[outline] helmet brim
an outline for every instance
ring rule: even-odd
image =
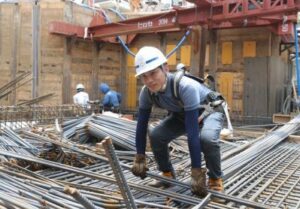
[[[150,69],[146,71],[145,71],[135,74],[136,79],[137,78],[142,75],[151,71],[154,71],[156,68],[152,69]]]

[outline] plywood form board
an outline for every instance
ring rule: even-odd
[[[245,58],[245,81],[244,86],[245,84],[244,90],[245,88],[244,95],[244,114],[247,116],[254,116],[267,117],[268,113],[269,87],[268,61],[267,57],[259,57],[255,58]]]
[[[119,45],[114,44],[110,44],[106,43],[100,50],[99,53],[98,62],[99,66],[98,79],[99,83],[104,82],[108,84],[112,90],[120,91],[120,84],[122,79],[126,79],[127,78],[122,78],[120,77],[121,73],[121,68],[120,70],[121,62],[120,64],[121,56],[121,49]],[[103,99],[103,93],[102,95],[99,91],[99,97]]]
[[[55,96],[45,103],[50,104],[58,104],[62,103],[64,85],[63,84],[63,73],[66,68],[74,68],[74,72],[78,71],[78,68],[87,69],[90,73],[93,57],[92,49],[93,43],[84,42],[85,47],[79,46],[79,50],[75,45],[73,52],[75,57],[71,54],[65,56],[67,48],[65,46],[66,41],[65,37],[49,34],[48,29],[49,23],[55,20],[62,21],[66,21],[66,17],[71,18],[69,22],[87,27],[92,18],[93,13],[90,9],[84,8],[70,2],[59,0],[42,0],[38,2],[39,4],[39,21],[40,31],[39,42],[40,46],[39,57],[39,85],[38,87],[39,95],[43,95],[54,92]],[[1,11],[0,48],[1,57],[0,62],[0,69],[2,77],[0,79],[0,85],[8,82],[11,75],[11,70],[12,40],[14,23],[13,22],[13,7],[17,6],[19,10],[20,24],[17,40],[18,45],[16,54],[18,58],[17,67],[17,72],[28,71],[32,71],[32,2],[27,1],[16,4],[0,4]],[[17,91],[17,100],[22,101],[31,98],[32,83],[28,83]],[[87,85],[88,90],[91,90],[91,75],[82,77]],[[70,76],[70,79],[74,78],[76,80],[70,82],[75,83],[79,79],[77,74]],[[65,92],[69,96],[74,92]],[[83,49],[83,53],[77,52]],[[5,104],[9,104],[8,99]],[[71,4],[70,8],[67,4]],[[0,103],[2,104],[3,100]]]
[[[5,68],[11,72],[9,73],[13,73],[13,70],[16,71],[17,75],[21,72],[28,71],[32,71],[32,2],[20,2],[17,4],[6,4],[4,3],[0,5],[1,9],[1,30],[0,45],[6,49],[1,52],[1,65],[0,69],[3,76],[4,74]],[[32,86],[31,82],[26,82],[28,83],[17,89],[16,99],[16,103],[26,100],[31,99],[31,91]],[[11,61],[8,60],[13,57],[11,53],[14,49],[14,59],[16,60],[16,64],[14,67]],[[7,82],[11,80],[8,77],[4,79],[4,82],[0,81],[0,85]],[[4,62],[7,67],[2,67]],[[5,105],[13,104],[11,102]],[[13,30],[12,28],[17,28]]]
[[[205,70],[210,72],[211,74],[215,76],[217,71],[218,53],[218,47],[219,37],[216,30],[210,30],[208,33],[207,43],[209,44],[209,62],[208,66],[205,66]]]
[[[62,100],[62,83],[63,75],[62,75],[64,59],[64,38],[60,36],[50,34],[48,31],[49,23],[52,21],[63,21],[63,18],[65,3],[61,1],[54,3],[47,1],[41,1],[40,4],[40,56],[39,89],[39,95],[42,96],[51,93],[55,94],[51,98],[45,101],[41,102],[41,104],[49,104],[54,105],[61,104]]]
[[[251,58],[247,59],[247,70],[254,67],[253,71],[254,75],[247,73],[246,78],[252,80],[253,85],[249,86],[249,85],[245,86],[246,91],[254,94],[246,94],[250,96],[249,97],[250,102],[255,102],[253,103],[246,104],[249,110],[247,113],[248,115],[252,115],[272,117],[273,114],[281,111],[281,108],[284,101],[284,94],[285,86],[287,82],[287,66],[279,56],[272,56],[271,57]],[[261,111],[254,111],[258,109]]]
[[[17,72],[27,71],[31,72],[32,70],[32,4],[27,2],[27,3],[23,2],[25,3],[19,3],[18,5],[19,9],[20,23],[21,21],[20,28],[19,39],[17,51],[19,59],[18,65],[17,68]],[[17,90],[16,98],[16,102],[19,103],[27,100],[32,99],[32,81],[31,81]]]
[[[233,87],[232,100],[233,98],[232,105],[232,109],[231,113],[235,114],[236,115],[243,115],[243,102],[244,84],[244,74],[240,72],[238,73],[234,73]]]
[[[246,88],[244,90],[244,86],[250,85],[254,85],[251,80],[256,80],[253,78],[244,81],[244,74],[246,70],[246,66],[244,54],[244,42],[250,41],[251,42],[255,42],[256,49],[253,53],[257,55],[254,57],[262,57],[270,55],[270,36],[271,32],[265,28],[249,28],[245,29],[220,30],[216,32],[216,40],[217,44],[215,53],[217,53],[217,75],[223,72],[232,72],[234,75],[233,83],[232,94],[231,114],[235,115],[244,114],[249,114],[249,112],[263,112],[267,110],[263,110],[251,109],[252,108],[258,108],[251,105],[253,104],[251,100],[247,99],[250,96],[260,92],[259,87],[255,88],[254,92],[248,92]],[[222,64],[222,44],[225,42],[232,42],[232,63]],[[267,100],[255,98],[259,101],[265,106],[267,106]],[[268,65],[261,65],[257,64],[256,68],[266,68]],[[262,89],[262,92],[266,91],[266,89]],[[211,65],[214,61],[210,61]],[[250,69],[250,72],[246,73],[253,73]],[[250,102],[247,106],[245,105]],[[209,68],[210,66],[206,67]]]
[[[87,92],[91,94],[92,88],[91,76],[92,68],[92,44],[87,42],[71,39],[55,35],[49,34],[48,30],[48,26],[51,21],[56,20],[70,22],[83,26],[87,26],[90,21],[92,12],[91,11],[70,2],[59,1],[55,4],[49,1],[41,2],[41,9],[43,10],[41,13],[43,23],[41,32],[43,39],[41,40],[42,52],[41,60],[43,69],[42,72],[44,83],[40,88],[41,94],[55,93],[55,96],[51,98],[51,104],[70,103],[73,101],[72,96],[76,93],[75,88],[76,84],[80,82],[84,84]]]
[[[270,50],[269,50],[271,42],[270,44],[270,42],[268,36],[265,37],[268,39],[262,40],[257,40],[256,43],[256,57],[260,57],[271,56]]]
[[[176,70],[177,58],[177,53],[175,52],[170,56],[168,58],[168,66],[169,64],[170,71],[174,71]],[[171,44],[167,44],[166,49],[166,53],[167,55],[171,53],[176,46],[177,45]]]
[[[251,38],[251,40],[263,40],[267,38],[266,34],[270,34],[271,33],[269,29],[267,28],[262,27],[259,27],[255,28],[241,28],[226,30],[217,30],[220,41],[226,41],[238,39],[247,39]]]
[[[4,85],[11,80],[11,71],[10,67],[11,61],[11,54],[12,38],[11,34],[13,29],[13,18],[12,18],[14,11],[14,5],[6,4],[0,4],[1,11],[0,18],[1,23],[0,32],[0,69],[2,73],[0,74],[2,74],[0,78],[0,87]],[[7,105],[9,102],[9,97],[7,97],[0,100],[0,104],[3,105]]]
[[[217,86],[217,91],[219,91],[225,98],[227,102],[230,109],[230,114],[237,115],[241,115],[243,112],[243,94],[244,84],[243,86],[244,77],[243,79],[244,74],[239,72],[219,72],[216,74]]]
[[[135,71],[134,58],[131,54],[127,53],[126,54],[126,64],[127,64],[125,76],[126,80],[125,85],[124,87],[127,89],[124,89],[123,95],[126,95],[123,100],[124,101],[123,104],[126,108],[131,109],[135,109],[137,105],[137,97],[138,99],[137,90],[137,78],[135,78]],[[138,50],[139,49],[135,47],[131,47],[130,50],[133,54],[136,54]]]
[[[92,87],[91,77],[92,73],[92,62],[93,64],[92,55],[92,48],[91,44],[88,43],[83,41],[75,41],[75,42],[72,47],[71,70],[71,89],[70,96],[74,95],[76,92],[76,86],[78,83],[82,83],[85,87],[85,91],[89,93],[91,93]]]
[[[222,72],[218,74],[218,90],[223,96],[227,102],[229,108],[232,108],[232,104],[233,98],[232,99],[233,87],[233,80],[234,74],[231,72]]]
[[[270,76],[269,83],[269,101],[268,116],[271,117],[275,113],[281,112],[281,109],[283,105],[285,97],[285,88],[288,81],[287,79],[288,77],[287,71],[288,72],[287,66],[282,58],[278,56],[272,56],[268,58],[269,62],[268,61],[269,68],[269,78]]]
[[[90,100],[94,100],[99,99],[98,92],[99,92],[98,87],[99,84],[98,84],[99,64],[98,60],[100,48],[98,47],[101,45],[96,43],[92,45],[92,64],[91,81],[91,90],[89,94],[89,96]]]
[[[269,37],[270,31],[264,28],[248,28],[246,29],[237,29],[225,30],[221,30],[217,32],[218,36],[218,49],[219,47],[218,56],[218,69],[227,69],[231,68],[237,70],[244,70],[243,43],[245,41],[256,41],[256,57],[263,56],[269,56]],[[232,42],[232,62],[228,67],[227,63],[226,66],[222,65],[222,44],[225,42]]]
[[[17,70],[17,63],[19,59],[19,57],[17,51],[19,41],[19,37],[20,31],[19,33],[20,24],[19,7],[16,5],[14,5],[13,14],[12,19],[13,17],[13,27],[11,35],[12,36],[11,55],[10,70],[11,74],[10,79],[12,80],[16,78]],[[16,104],[16,91],[14,90],[10,93],[9,98],[10,96],[9,102],[12,104]],[[17,85],[13,86],[16,87],[16,86]]]
[[[168,54],[174,49],[182,37],[183,37],[184,33],[185,32],[180,32],[178,33],[168,33],[166,36],[166,52],[164,53]],[[181,62],[180,49],[178,49],[170,58],[169,62],[168,60],[169,67],[171,71],[175,71],[176,69],[176,65]]]
[[[201,37],[202,39],[201,27],[199,26],[193,26],[191,33],[188,37],[189,38],[186,42],[185,40],[185,44],[191,45],[191,58],[190,63],[191,61],[190,68],[190,72],[195,75],[198,75],[199,73],[199,68],[201,60],[200,56],[201,50]]]
[[[62,94],[62,103],[64,104],[73,103],[72,92],[74,92],[74,88],[72,88],[72,76],[71,72],[72,64],[72,52],[73,46],[76,40],[76,38],[72,37],[68,37],[63,39],[64,41],[64,45],[63,43],[64,49],[64,58],[62,76],[62,90],[61,88]],[[73,23],[73,3],[70,2],[66,2],[66,3],[63,10],[63,21],[69,23]]]
[[[256,41],[244,41],[243,44],[243,57],[256,57]]]

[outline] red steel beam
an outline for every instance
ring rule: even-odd
[[[90,26],[88,31],[90,36],[94,38],[97,37],[99,38],[134,33],[139,33],[158,32],[162,30],[169,30],[183,28],[192,25],[206,25],[210,28],[217,29],[256,26],[264,26],[285,21],[295,21],[296,19],[297,12],[300,8],[300,0],[264,0],[261,4],[254,0],[238,0],[232,1],[224,0],[214,1],[212,4],[205,0],[198,0],[197,3],[198,7],[173,11],[139,18],[131,19],[124,21],[108,24]]]
[[[197,8],[191,8],[189,9],[180,10],[176,11],[172,11],[160,14],[131,19],[114,23],[89,27],[89,34],[93,37],[105,37],[135,33],[141,33],[158,32],[162,30],[174,29],[174,30],[191,25],[196,24],[205,24],[207,21],[207,15],[203,15],[208,11],[204,10],[198,11]]]
[[[75,37],[81,39],[92,40],[90,35],[85,37],[85,29],[84,27],[68,23],[58,21],[54,21],[49,24],[49,26],[48,31],[52,34],[62,35],[64,36],[71,37]],[[108,37],[106,38],[98,38],[93,39],[93,40],[100,41],[108,42],[113,43],[120,43],[113,37]],[[126,36],[120,37],[127,43],[129,43],[134,39],[135,35],[129,35],[131,36]]]
[[[64,22],[54,21],[49,24],[49,32],[53,34],[55,34],[67,36],[75,36],[80,38],[84,38],[84,27],[75,25],[73,24],[66,23]]]
[[[300,11],[300,0],[265,0],[261,1],[253,0],[236,0],[232,1],[224,0],[214,0],[212,4],[210,0],[195,0],[196,7],[187,9],[175,10],[155,15],[147,16],[109,24],[105,24],[104,18],[102,14],[96,13],[88,28],[87,40],[97,40],[117,43],[117,40],[112,36],[132,34],[132,37],[122,37],[128,44],[133,38],[135,33],[163,32],[168,31],[176,31],[191,25],[203,25],[213,29],[235,28],[261,26],[275,26],[278,34],[287,36],[294,34],[289,25],[287,28],[286,24],[296,21],[297,11]],[[85,38],[84,27],[62,22],[55,22],[50,23],[49,28],[50,33],[68,36],[75,36],[81,38]]]
[[[297,15],[297,12],[300,8],[300,0],[263,0],[261,4],[254,0],[235,0],[234,2],[228,1],[219,1],[212,5],[211,19],[214,22],[230,21],[236,19],[240,19],[256,17],[260,17],[274,15],[284,15],[293,14]]]

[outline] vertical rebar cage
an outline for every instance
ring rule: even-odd
[[[31,106],[0,106],[0,129],[7,127],[14,129],[26,127],[30,126],[34,124],[53,124],[57,118],[60,123],[66,118],[71,118],[86,115],[87,113],[82,107],[74,105],[62,105],[52,106],[36,105]]]

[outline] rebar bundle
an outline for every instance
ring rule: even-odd
[[[93,208],[126,208],[127,203],[123,198],[120,191],[120,186],[124,189],[123,193],[130,189],[137,208],[234,208],[261,208],[282,207],[286,204],[297,208],[300,203],[296,200],[299,183],[299,147],[281,144],[282,138],[297,129],[296,120],[277,130],[270,132],[266,137],[276,135],[275,139],[266,142],[257,140],[245,150],[264,145],[264,149],[260,148],[258,153],[253,159],[251,155],[245,155],[244,160],[248,163],[240,165],[239,170],[225,180],[226,194],[210,191],[211,197],[216,196],[228,201],[224,204],[219,204],[211,201],[209,196],[202,200],[192,194],[190,188],[190,159],[187,150],[187,141],[185,137],[177,139],[170,147],[170,153],[172,162],[177,175],[177,179],[167,179],[159,175],[152,154],[147,152],[148,164],[150,170],[147,174],[147,178],[143,180],[133,175],[130,170],[135,152],[131,147],[135,134],[135,122],[122,119],[99,115],[73,119],[65,122],[63,127],[65,131],[63,134],[53,128],[47,131],[43,128],[35,128],[31,130],[23,130],[18,133],[8,129],[4,129],[0,137],[0,155],[3,161],[0,167],[0,184],[4,187],[0,189],[0,206],[10,208]],[[107,135],[112,135],[112,140],[119,149],[114,152],[116,156],[112,161],[117,161],[121,167],[113,171],[97,142]],[[93,160],[84,166],[80,166],[63,161],[61,157],[67,157],[69,153],[73,156],[72,161],[88,158]],[[160,189],[147,186],[154,179],[168,182],[173,186],[167,189]],[[221,147],[224,156],[242,144],[222,142]],[[72,138],[100,138],[96,143],[82,144]],[[129,188],[124,187],[115,178],[116,172],[122,172]],[[50,153],[54,150],[64,154],[59,157],[50,158],[40,153]],[[235,157],[228,157],[224,162],[234,166],[236,161]],[[41,165],[38,170],[31,170],[35,164]],[[289,191],[286,195],[282,195],[287,187]],[[270,188],[277,188],[271,192]],[[277,199],[279,194],[282,199]]]
[[[224,174],[225,179],[229,178],[231,176],[237,171],[244,167],[247,164],[254,160],[254,159],[262,157],[263,155],[281,142],[290,134],[294,133],[300,126],[300,115],[299,115],[293,119],[289,122],[283,126],[276,130],[271,132],[263,138],[259,140],[250,147],[242,152],[229,159],[222,162],[222,166]]]

